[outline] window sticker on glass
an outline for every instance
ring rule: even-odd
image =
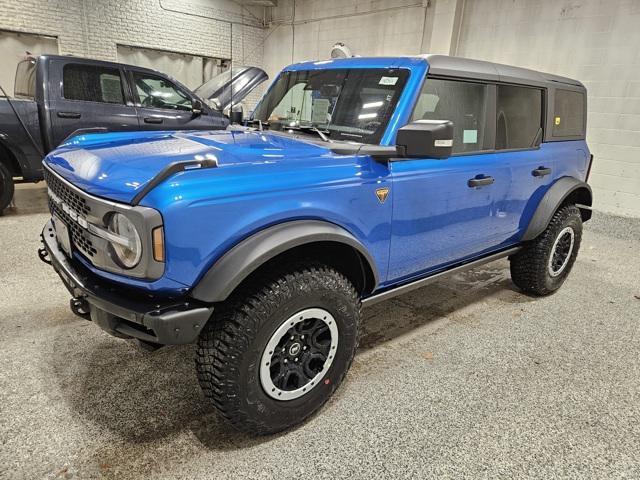
[[[478,131],[476,130],[464,130],[463,133],[463,143],[477,143],[478,139]]]
[[[323,99],[319,98],[313,100],[312,115],[311,122],[315,124],[323,124],[327,123],[328,119],[328,115],[330,106],[330,101],[327,99]]]
[[[384,76],[380,78],[379,85],[396,85],[397,81],[398,81],[398,77],[390,77]]]

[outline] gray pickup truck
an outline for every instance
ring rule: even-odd
[[[11,203],[16,182],[36,182],[43,179],[42,157],[70,136],[86,132],[145,130],[200,130],[223,129],[229,125],[229,119],[222,112],[233,103],[237,104],[254,88],[269,77],[264,71],[256,67],[238,67],[215,77],[193,91],[166,75],[149,69],[128,65],[69,56],[48,55],[24,60],[17,65],[14,97],[3,96],[0,100],[0,213]]]

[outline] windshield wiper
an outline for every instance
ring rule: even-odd
[[[258,127],[258,131],[262,131],[266,128],[267,129],[269,129],[270,123],[267,121],[262,121],[259,119],[251,119],[246,121],[247,125],[256,125],[256,123]]]
[[[313,125],[298,125],[294,126],[289,126],[285,128],[289,129],[305,131],[312,131],[318,134],[323,141],[328,142],[332,142],[332,140],[326,135],[331,133],[329,130],[320,130],[317,126]]]

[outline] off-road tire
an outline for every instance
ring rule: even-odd
[[[574,205],[567,205],[562,207],[555,213],[546,229],[536,238],[527,244],[517,253],[510,258],[510,269],[513,282],[524,292],[535,295],[547,295],[557,290],[564,282],[569,274],[577,256],[581,241],[582,231],[582,221],[579,209]],[[572,229],[574,237],[572,249],[565,267],[557,276],[552,276],[549,270],[550,257],[556,241],[562,232],[568,228]]]
[[[7,167],[2,163],[0,163],[0,216],[4,210],[10,203],[13,197],[14,193],[14,188],[13,177],[11,173]]]
[[[196,358],[196,366],[199,382],[206,396],[210,398],[219,411],[239,430],[253,434],[269,434],[284,430],[303,421],[319,409],[331,396],[342,381],[354,358],[360,334],[361,303],[354,286],[344,275],[328,266],[312,261],[290,263],[272,272],[260,275],[237,290],[229,299],[219,306],[199,337]],[[332,314],[339,332],[337,348],[332,361],[322,380],[301,397],[285,401],[277,400],[266,394],[260,379],[261,358],[270,339],[289,317],[308,308],[322,308]]]

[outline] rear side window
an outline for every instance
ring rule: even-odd
[[[451,120],[454,124],[453,153],[473,152],[485,149],[484,143],[485,117],[487,98],[487,86],[483,84],[450,80],[427,78],[413,112],[411,121],[423,119],[434,120]]]
[[[553,137],[563,137],[584,136],[585,107],[584,96],[581,92],[557,89],[555,93],[553,128]]]
[[[36,59],[26,59],[17,64],[14,91],[14,95],[16,98],[29,99],[35,99],[36,79]]]
[[[124,98],[120,73],[118,69],[95,66],[74,64],[69,64],[64,66],[63,73],[63,97],[70,100],[75,100],[119,104],[124,104]]]
[[[530,148],[535,146],[536,139],[540,138],[542,126],[542,90],[524,87],[504,85],[497,85],[497,101],[496,150],[505,149]]]

